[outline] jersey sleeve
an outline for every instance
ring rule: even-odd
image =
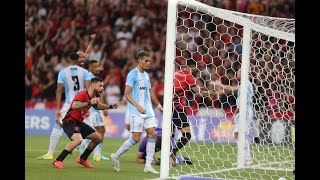
[[[240,91],[240,87],[238,90],[236,102],[236,105],[239,110],[240,107],[240,93],[241,95]]]
[[[133,87],[135,79],[135,75],[134,71],[132,71],[128,73],[126,81],[126,85],[132,87]]]
[[[186,80],[190,87],[191,87],[196,85],[196,81],[194,77],[190,74],[186,76]]]
[[[64,83],[63,80],[63,75],[62,71],[60,72],[59,72],[57,80],[57,83]]]
[[[151,83],[149,73],[148,75],[148,79],[149,83],[148,81],[149,86],[148,89],[151,89]]]
[[[147,138],[146,137],[141,141],[138,151],[139,154],[144,154],[142,153],[146,152]]]
[[[86,102],[87,101],[86,98],[86,94],[82,92],[78,93],[74,98],[74,101]]]
[[[89,73],[85,68],[84,70],[84,76],[83,76],[85,80],[91,80],[91,77]]]

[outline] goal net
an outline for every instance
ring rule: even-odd
[[[277,18],[247,14],[215,8],[196,1],[188,0],[168,0],[168,9],[164,99],[163,130],[160,177],[177,179],[182,176],[201,177],[207,177],[221,179],[278,179],[282,177],[289,179],[294,179],[295,151],[294,141],[295,115],[295,19]],[[175,166],[169,166],[171,129],[172,109],[172,100],[175,94],[173,84],[175,80],[174,73],[185,68],[187,59],[195,59],[197,71],[193,75],[200,90],[206,91],[214,89],[224,93],[213,96],[202,96],[201,94],[188,91],[183,109],[188,118],[190,124],[192,138],[186,145],[177,152],[177,156],[187,157],[192,161],[192,165],[182,163]],[[237,107],[237,99],[239,100],[240,114],[238,122],[238,139],[234,137],[234,118]],[[252,122],[246,112],[252,109]],[[241,69],[241,81],[236,75]],[[179,141],[179,134],[175,134],[175,142]],[[252,84],[251,96],[247,85]],[[252,107],[246,104],[252,99]],[[241,95],[237,97],[240,89]]]

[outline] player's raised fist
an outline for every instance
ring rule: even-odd
[[[98,103],[98,99],[95,97],[91,99],[91,105],[97,105]]]
[[[111,106],[113,106],[113,109],[117,109],[119,105],[118,103],[115,103]]]
[[[91,40],[95,40],[96,36],[96,34],[91,34],[90,37]]]

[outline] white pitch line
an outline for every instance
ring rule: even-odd
[[[268,170],[274,170],[287,171],[291,171],[294,169],[288,169],[278,168],[280,169],[274,168],[270,168],[262,167],[260,166],[272,165],[286,163],[294,162],[296,160],[288,160],[290,161],[274,162],[270,162],[262,164],[248,166],[243,168],[247,169],[254,168]],[[241,168],[228,168],[230,169],[225,169],[213,171],[200,173],[188,174],[186,175],[193,176],[194,176],[206,174],[210,174],[219,173],[227,171],[231,171],[239,169],[243,169]],[[173,176],[171,177],[167,177],[173,179],[177,179],[180,177],[178,176]],[[155,178],[157,179],[148,179],[151,180],[164,180],[160,178]]]

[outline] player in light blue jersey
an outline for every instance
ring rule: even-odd
[[[95,161],[108,160],[110,159],[106,157],[101,154],[101,151],[105,132],[104,121],[104,117],[102,113],[106,114],[107,116],[107,111],[105,110],[98,110],[91,107],[90,110],[90,115],[84,119],[84,122],[95,129],[100,134],[102,138],[102,142],[99,144],[97,146],[94,150],[94,154],[93,159]],[[90,77],[94,79],[95,75],[99,74],[101,70],[99,62],[96,60],[90,60],[88,64],[90,64],[88,68]],[[78,148],[80,155],[83,151],[83,147],[91,141],[89,139],[85,139],[82,143]],[[103,91],[100,95],[100,100],[101,102],[105,102],[105,94]]]
[[[122,146],[118,149],[116,153],[111,153],[111,158],[113,162],[113,167],[116,171],[120,171],[119,157],[127,151],[134,145],[140,141],[141,134],[144,128],[146,130],[148,139],[147,142],[146,162],[144,172],[149,172],[157,174],[159,173],[151,165],[155,151],[155,127],[157,127],[157,123],[153,109],[152,103],[159,108],[162,113],[163,109],[161,105],[154,94],[151,89],[151,84],[149,76],[146,70],[148,70],[150,66],[151,61],[151,57],[149,53],[145,51],[141,51],[137,54],[136,58],[138,62],[138,66],[129,72],[127,76],[126,86],[124,94],[127,101],[130,115],[130,129],[132,134],[130,138],[122,144]]]
[[[53,128],[50,138],[49,151],[45,154],[37,159],[44,159],[53,160],[53,154],[55,150],[57,144],[61,136],[62,136],[63,130],[58,124],[61,124],[61,121],[64,117],[71,104],[72,100],[77,93],[87,88],[89,88],[90,84],[90,79],[91,79],[87,70],[79,66],[79,55],[74,52],[69,55],[70,61],[70,65],[59,72],[58,77],[57,83],[56,100],[56,123]],[[65,101],[63,106],[60,111],[61,95],[62,97],[63,87],[65,92]]]
[[[247,116],[246,120],[245,139],[245,150],[244,148],[245,154],[245,166],[248,166],[252,164],[251,156],[250,155],[250,150],[249,131],[252,127],[253,129],[253,119],[254,115],[253,108],[253,87],[252,83],[248,80],[248,87],[247,85],[248,90],[247,99],[247,111],[246,116]],[[235,139],[238,139],[239,125],[239,119],[240,97],[241,95],[240,90],[240,86],[238,85],[236,86],[224,85],[219,82],[215,81],[217,82],[211,82],[211,84],[217,86],[222,87],[227,93],[227,91],[232,92],[237,91],[237,101],[236,99],[237,108],[234,114],[236,115],[233,117],[234,123],[234,135]],[[236,73],[236,78],[240,83],[241,81],[241,70],[239,69]]]
[[[251,82],[249,81],[248,80],[247,93],[247,101],[246,116],[246,120],[245,139],[245,146],[244,150],[245,154],[244,156],[245,160],[245,165],[248,166],[252,164],[252,162],[250,154],[250,146],[249,135],[249,131],[253,126],[253,119],[254,115],[253,108],[253,86]],[[235,139],[238,139],[239,125],[240,116],[239,110],[240,112],[240,100],[241,94],[240,87],[239,85],[237,96],[236,105],[237,103],[237,108],[234,114],[235,114],[234,131],[234,135]],[[241,78],[241,70],[238,70],[236,73],[236,77],[240,82]]]

